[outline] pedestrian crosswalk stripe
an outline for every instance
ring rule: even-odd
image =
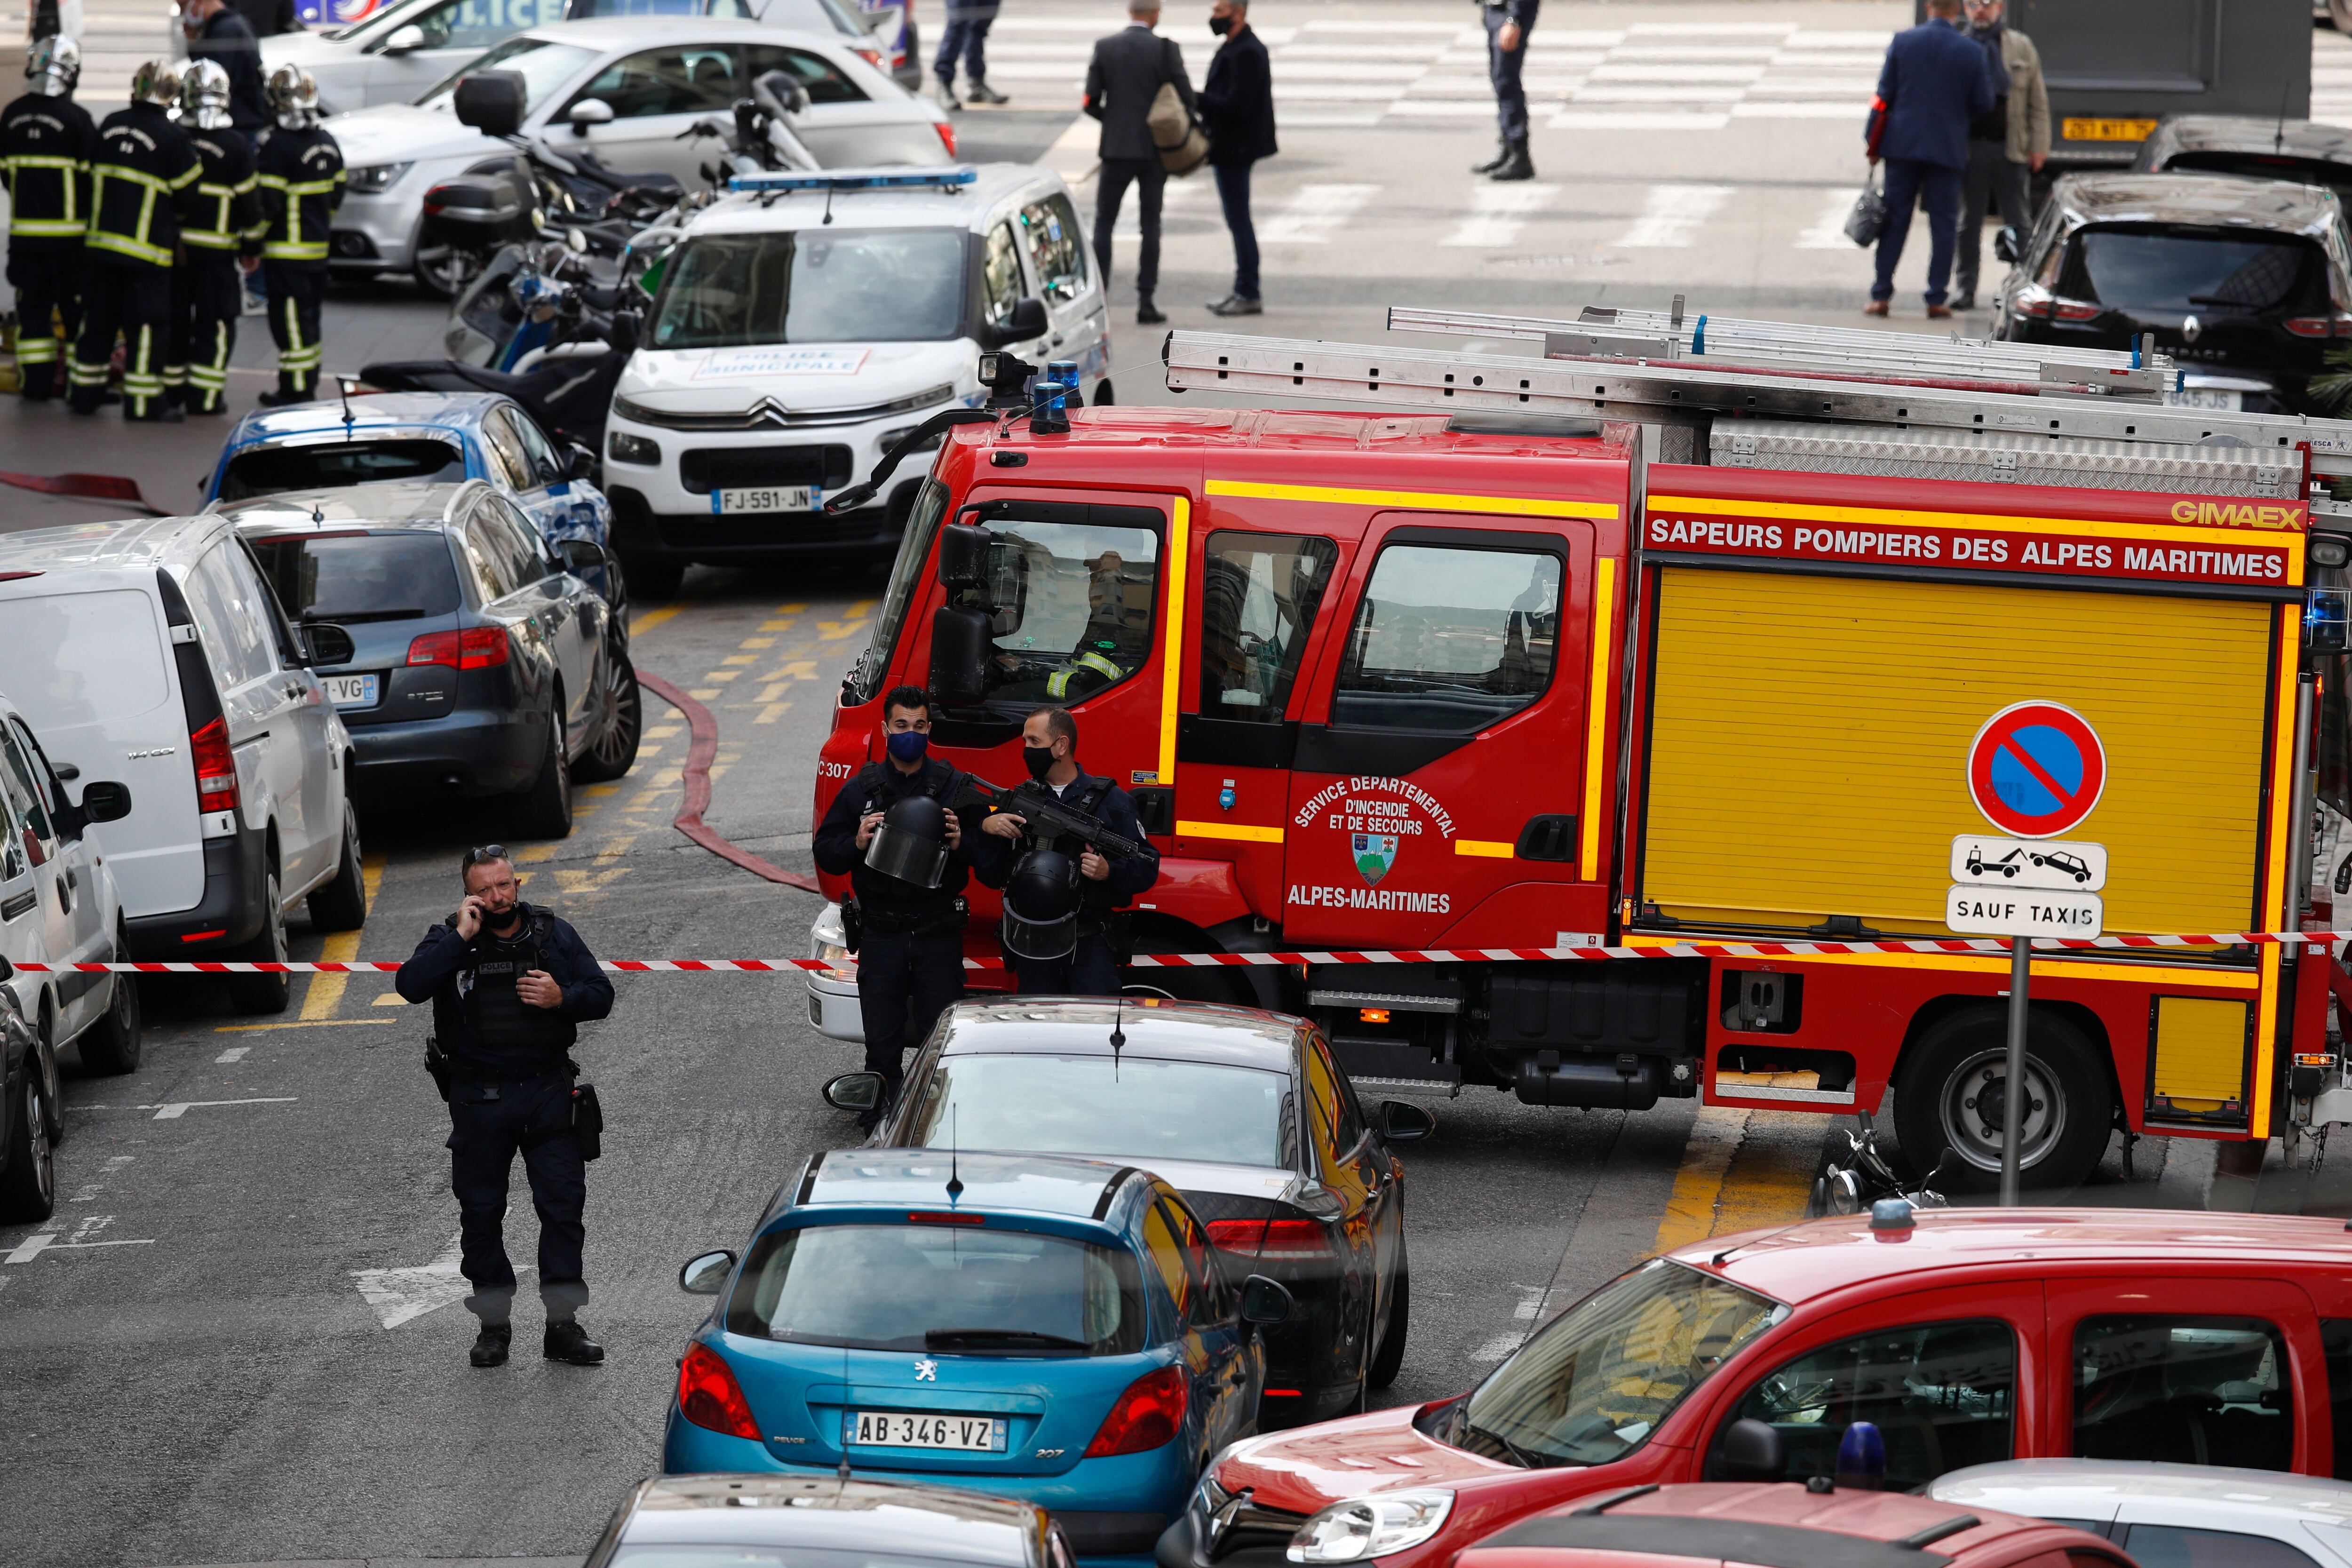
[[[1513,245],[1528,218],[1559,196],[1559,188],[1550,184],[1505,184],[1475,188],[1473,192],[1473,208],[1458,227],[1439,243],[1449,247],[1500,248]]]
[[[1312,184],[1300,186],[1283,209],[1258,227],[1257,236],[1262,244],[1328,244],[1335,230],[1349,221],[1381,190],[1379,185],[1345,184]]]
[[[1795,247],[1801,249],[1846,250],[1853,247],[1853,242],[1843,230],[1853,208],[1854,194],[1843,189],[1832,189],[1822,194],[1822,205],[1814,224],[1799,235]]]
[[[1652,189],[1641,216],[1614,244],[1622,248],[1681,248],[1692,246],[1698,230],[1733,194],[1732,187],[1720,185],[1662,185]]]

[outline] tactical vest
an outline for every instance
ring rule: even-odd
[[[553,974],[550,958],[554,916],[533,908],[528,924],[512,938],[500,938],[485,931],[467,965],[435,994],[436,1032],[457,1078],[515,1078],[559,1071],[577,1037],[577,1026],[553,1010],[531,1006],[520,1000],[516,983],[532,968]],[[456,928],[454,913],[445,923]]]

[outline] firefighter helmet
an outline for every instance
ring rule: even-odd
[[[1014,868],[1003,891],[1003,942],[1014,956],[1037,960],[1053,960],[1066,956],[1075,951],[1079,904],[1079,871],[1075,860],[1052,849],[1034,849],[1024,855]]]
[[[186,68],[182,85],[181,102],[183,122],[200,129],[217,130],[232,124],[229,110],[231,86],[226,68],[210,58],[194,59]]]
[[[946,812],[938,801],[928,795],[913,795],[892,804],[870,838],[864,863],[871,869],[925,889],[937,889],[941,885],[949,858],[946,838]]]
[[[182,74],[175,65],[169,61],[150,60],[140,65],[134,72],[131,86],[131,100],[134,103],[145,103],[170,110],[177,107],[181,90]]]
[[[267,98],[279,127],[290,131],[306,130],[319,123],[319,95],[315,81],[309,72],[293,66],[281,66],[271,73],[267,85]]]
[[[44,96],[70,97],[78,81],[81,61],[79,44],[72,38],[59,34],[35,41],[26,51],[26,72],[32,92]]]

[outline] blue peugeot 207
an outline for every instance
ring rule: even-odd
[[[742,1260],[722,1250],[691,1259],[679,1275],[686,1290],[720,1298],[688,1348],[667,1422],[663,1463],[669,1473],[832,1470],[844,1463],[873,1478],[941,1484],[1037,1502],[1053,1513],[1082,1560],[1150,1564],[1152,1546],[1207,1463],[1224,1445],[1254,1433],[1265,1373],[1261,1326],[1286,1317],[1292,1300],[1280,1283],[1255,1275],[1234,1290],[1213,1261],[1202,1226],[1174,1188],[1142,1170],[1066,1157],[919,1150],[857,1150],[824,1152],[770,1205]]]

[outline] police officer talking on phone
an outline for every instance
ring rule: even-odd
[[[597,1364],[605,1354],[576,1321],[589,1293],[583,1276],[584,1165],[599,1124],[576,1119],[574,1083],[579,1068],[569,1058],[580,1023],[606,1017],[614,1005],[614,988],[572,926],[546,910],[523,902],[507,848],[494,844],[467,850],[461,859],[462,900],[455,914],[433,927],[394,978],[398,994],[409,1003],[433,1002],[435,1037],[427,1063],[449,1104],[452,1183],[461,1211],[461,1270],[475,1289],[466,1302],[481,1325],[469,1356],[476,1367],[494,1367],[507,1361],[516,1276],[503,1243],[512,1158],[520,1152],[541,1226],[538,1257],[546,1358],[581,1365]]]
[[[1001,841],[978,862],[983,882],[1004,889],[1009,932],[1021,922],[1038,927],[1057,927],[1064,908],[1055,900],[1064,865],[1075,872],[1075,942],[1053,958],[1034,955],[1070,941],[1067,937],[1026,952],[1006,942],[1021,994],[1116,996],[1121,992],[1118,966],[1127,957],[1125,905],[1157,880],[1160,855],[1145,837],[1132,796],[1111,779],[1086,774],[1076,762],[1077,725],[1066,709],[1053,705],[1032,711],[1024,724],[1022,754],[1028,773],[1065,803],[1097,819],[1102,826],[1141,846],[1140,853],[1115,860],[1078,837],[1034,835],[1024,817],[1013,812],[993,812],[980,823],[981,832]]]
[[[813,837],[814,858],[827,875],[849,875],[854,897],[844,904],[844,923],[858,962],[857,981],[868,1070],[885,1079],[885,1098],[858,1120],[867,1131],[876,1126],[903,1084],[903,1049],[922,1044],[942,1012],[963,994],[962,934],[968,917],[961,895],[971,866],[963,824],[954,805],[959,772],[943,761],[927,756],[931,722],[929,699],[920,688],[901,685],[885,695],[882,725],[886,760],[869,763],[842,787]]]

